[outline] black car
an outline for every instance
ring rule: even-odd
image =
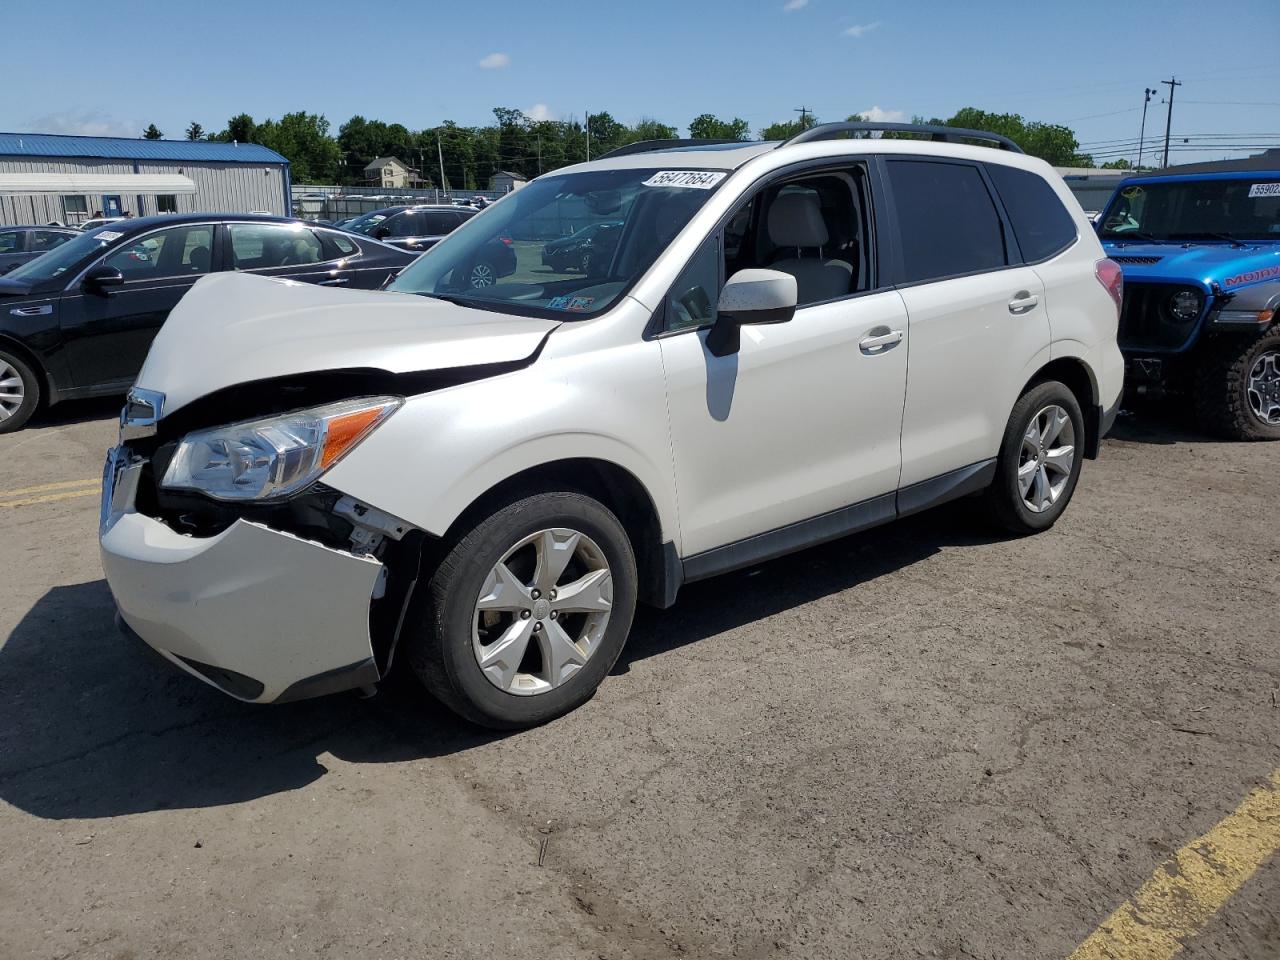
[[[602,268],[608,264],[617,245],[622,226],[621,222],[606,221],[588,225],[569,236],[548,242],[542,249],[542,263],[559,273],[572,269],[590,275],[596,267]]]
[[[19,266],[79,236],[80,230],[54,226],[15,226],[11,227],[0,227],[0,275],[5,274]]]
[[[415,258],[413,254],[337,230],[310,226],[300,221],[266,216],[215,214],[182,214],[130,219],[82,234],[0,278],[0,434],[20,429],[41,402],[51,404],[66,399],[126,392],[139,370],[155,335],[179,299],[200,277],[212,272],[235,270],[329,286],[374,290]]]
[[[416,253],[425,252],[480,211],[471,208],[440,205],[401,205],[369,212],[347,223],[342,229],[374,238],[387,244]],[[516,257],[511,238],[502,237],[485,246],[483,258],[472,265],[469,284],[477,288],[489,286],[497,279],[515,273]]]

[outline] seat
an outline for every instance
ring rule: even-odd
[[[188,267],[190,272],[199,273],[205,273],[209,272],[211,265],[211,252],[208,246],[199,246],[192,248],[188,256]]]
[[[770,241],[777,247],[787,251],[794,250],[794,255],[775,260],[769,267],[790,274],[796,278],[799,304],[803,304],[832,299],[849,293],[852,281],[853,266],[845,261],[825,258],[822,251],[829,237],[817,194],[813,192],[787,192],[776,197],[768,210],[767,227]]]

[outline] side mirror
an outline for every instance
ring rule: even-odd
[[[787,322],[794,316],[798,298],[796,279],[792,275],[780,271],[764,269],[745,269],[737,272],[729,278],[722,290],[718,301],[716,322],[708,334],[706,344],[713,356],[722,357],[740,350],[740,327],[745,324],[767,324]]]
[[[83,278],[82,286],[91,291],[101,292],[107,288],[122,285],[125,281],[124,275],[119,269],[105,265],[99,265],[88,271]]]

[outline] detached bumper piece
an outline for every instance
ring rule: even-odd
[[[129,629],[173,664],[239,700],[264,703],[298,699],[364,686],[379,679],[369,633],[370,603],[384,569],[381,563],[240,519],[216,536],[202,538],[180,535],[159,521],[132,511],[110,517],[102,535],[102,563],[122,619]]]

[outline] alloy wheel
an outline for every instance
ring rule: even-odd
[[[0,423],[15,415],[22,406],[25,399],[25,386],[16,368],[0,359]]]
[[[549,528],[529,535],[510,548],[488,573],[475,605],[472,632],[473,653],[484,675],[497,688],[513,695],[528,696],[548,692],[568,682],[587,662],[603,641],[612,609],[613,592],[612,573],[602,549],[586,534],[567,528]]]
[[[494,285],[496,279],[492,268],[489,264],[483,263],[478,263],[473,266],[471,273],[470,280],[471,288],[484,288]]]
[[[1246,388],[1248,400],[1255,416],[1265,424],[1271,426],[1280,425],[1280,351],[1272,350],[1260,355],[1250,371]],[[2,400],[3,380],[0,378],[0,400]]]
[[[1074,427],[1070,415],[1060,405],[1052,404],[1040,410],[1031,420],[1023,436],[1019,459],[1018,476],[1019,490],[1025,506],[1034,513],[1041,513],[1049,509],[1058,501],[1070,480],[1076,456]]]

